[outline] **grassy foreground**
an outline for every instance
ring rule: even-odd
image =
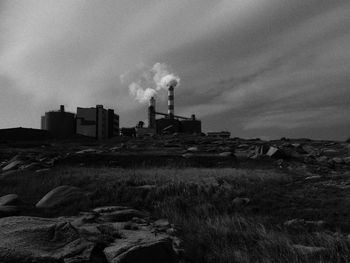
[[[24,214],[47,216],[69,215],[93,207],[109,205],[127,205],[151,212],[154,217],[164,217],[177,226],[183,242],[186,262],[350,262],[350,244],[346,238],[347,225],[338,223],[346,220],[331,212],[339,208],[333,204],[331,192],[327,193],[327,198],[320,198],[319,190],[324,193],[324,189],[304,187],[298,180],[298,176],[271,170],[205,169],[190,168],[186,169],[135,169],[68,167],[58,167],[51,171],[42,173],[22,172],[0,177],[0,196],[9,193],[16,193],[28,204],[34,204],[44,195],[56,186],[65,185],[79,186],[90,193],[91,203],[65,207],[55,211],[37,211],[33,209],[26,210]],[[321,228],[311,228],[287,229],[282,223],[293,218],[303,218],[309,220],[326,220],[330,224]],[[326,248],[316,253],[311,253],[306,249],[297,249],[295,245]],[[246,207],[232,201],[237,197],[248,197],[251,201]],[[341,202],[342,192],[337,192],[333,202]]]

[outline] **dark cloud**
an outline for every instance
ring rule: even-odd
[[[176,112],[186,115],[193,113],[202,118],[204,129],[230,129],[235,135],[254,137],[308,136],[328,138],[346,138],[349,134],[349,120],[344,112],[348,112],[350,54],[348,50],[350,43],[350,5],[348,1],[309,0],[223,1],[198,0],[192,1],[127,1],[99,2],[38,0],[34,1],[1,1],[0,6],[0,55],[1,95],[12,97],[13,105],[8,100],[2,99],[2,126],[39,126],[40,113],[65,103],[72,112],[76,106],[88,106],[103,104],[119,111],[123,125],[133,125],[136,121],[146,118],[145,106],[138,103],[129,95],[128,84],[137,81],[137,76],[156,62],[170,64],[181,78],[181,85],[176,91]],[[165,92],[159,94],[158,109],[166,109]],[[19,106],[29,117],[19,113],[13,118],[14,105]],[[22,99],[28,100],[27,106],[19,105]]]

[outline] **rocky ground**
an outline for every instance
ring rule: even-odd
[[[350,142],[314,141],[306,139],[284,139],[272,141],[234,139],[221,139],[193,136],[170,135],[156,138],[120,138],[101,143],[92,141],[81,142],[55,141],[42,143],[0,144],[0,218],[0,262],[213,262],[227,262],[214,252],[201,259],[194,251],[204,251],[190,243],[196,242],[202,246],[201,242],[193,238],[200,232],[189,229],[186,235],[187,222],[200,214],[209,218],[201,223],[218,227],[215,222],[208,223],[213,216],[225,221],[227,216],[259,217],[262,224],[284,233],[289,251],[294,251],[288,262],[311,262],[328,253],[328,248],[324,241],[310,241],[313,235],[326,235],[332,244],[332,257],[322,257],[322,262],[346,262],[348,250],[347,236],[350,232]],[[117,192],[127,191],[127,197],[106,198],[94,204],[111,206],[95,208],[91,199],[104,195],[101,191],[114,191],[106,186],[109,180],[102,178],[89,182],[89,190],[93,189],[91,182],[103,181],[104,186],[98,186],[99,194],[84,190],[84,182],[75,183],[72,177],[58,180],[40,199],[34,191],[25,193],[24,181],[30,184],[32,178],[35,185],[39,179],[48,183],[51,175],[56,177],[62,166],[64,173],[71,170],[97,169],[95,173],[116,169],[166,169],[180,172],[195,167],[199,169],[215,169],[219,172],[228,169],[237,169],[261,176],[256,171],[265,171],[269,174],[279,175],[285,179],[239,179],[227,175],[219,177],[206,177],[199,172],[195,176],[203,179],[203,184],[182,183],[162,186],[158,180],[150,181],[144,176],[141,183],[111,184]],[[231,240],[229,246],[233,252],[225,258],[235,258],[235,262],[260,262],[244,254],[244,249]],[[74,203],[76,213],[66,214],[56,212]],[[167,203],[178,207],[176,213],[170,212],[163,206]],[[310,234],[309,238],[299,238],[302,231]],[[189,213],[187,209],[197,211],[198,215]],[[198,212],[204,201],[205,207],[202,212]],[[206,248],[215,250],[217,244],[213,243],[212,247]],[[185,206],[178,198],[187,200]],[[260,257],[268,257],[259,250]],[[245,236],[246,242],[251,243]]]

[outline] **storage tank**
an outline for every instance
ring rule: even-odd
[[[46,112],[45,115],[45,129],[49,131],[54,137],[59,138],[66,138],[71,136],[75,134],[75,116],[74,114],[69,112],[65,112],[64,107],[62,104],[59,111],[54,111]]]

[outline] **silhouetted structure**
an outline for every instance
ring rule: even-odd
[[[45,113],[45,114],[46,115],[41,117],[41,129],[49,131],[54,137],[59,138],[67,138],[73,136],[75,133],[75,117],[74,113],[66,112],[65,113],[64,106],[65,105],[61,105],[59,111],[50,111]]]
[[[192,115],[191,118],[179,116],[174,114],[174,87],[170,86],[168,92],[168,114],[157,112],[156,109],[156,102],[153,96],[152,99],[151,97],[148,109],[148,128],[155,130],[157,134],[181,133],[194,134],[200,134],[202,130],[201,129],[201,121],[196,119],[195,115]],[[156,115],[161,115],[165,117],[156,120]]]
[[[116,114],[114,114],[114,110],[110,109],[104,109],[102,105],[98,105],[94,109],[93,107],[89,108],[83,108],[79,107],[77,108],[76,123],[76,130],[77,134],[79,134],[100,139],[105,139],[120,135],[119,134],[119,116]]]

